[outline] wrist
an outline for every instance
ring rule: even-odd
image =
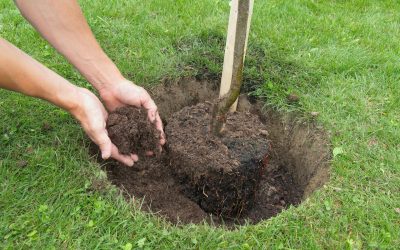
[[[124,78],[119,70],[113,62],[107,57],[104,58],[88,61],[86,66],[82,67],[89,70],[83,70],[82,73],[91,85],[92,85],[100,92],[105,89],[114,84],[123,80]]]
[[[56,96],[58,104],[58,106],[68,112],[77,119],[79,113],[82,108],[83,103],[82,102],[81,93],[80,93],[82,88],[72,85],[69,90]]]
[[[121,85],[122,87],[123,83],[128,82],[131,84],[131,82],[123,77],[121,78],[115,78],[113,81],[102,84],[100,88],[97,88],[99,94],[102,100],[106,101],[110,98],[113,98],[121,93]]]
[[[98,105],[102,106],[101,102],[100,102],[94,94],[86,88],[76,87],[75,92],[75,96],[73,100],[72,99],[69,105],[68,109],[66,109],[72,116],[82,124],[88,116],[89,115],[95,115],[87,112],[90,107],[98,106]]]
[[[42,99],[47,101],[71,113],[76,110],[77,110],[80,104],[79,101],[80,97],[79,96],[79,90],[80,88],[70,83],[66,80],[56,75],[49,74],[51,75],[44,75],[44,79],[40,79],[44,84],[45,86],[40,86],[34,89],[34,91],[27,93],[28,95]],[[48,85],[46,88],[46,83]]]

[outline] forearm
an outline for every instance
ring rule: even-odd
[[[3,88],[46,100],[70,112],[76,109],[79,104],[77,93],[78,88],[63,78],[47,68],[5,40],[0,38],[0,87]]]
[[[119,81],[123,79],[122,75],[116,66],[104,52],[96,40],[88,25],[76,0],[62,0],[58,1],[46,0],[37,0],[33,1],[23,0],[16,0],[16,4],[24,16],[42,35],[47,40],[76,67],[85,78],[99,90],[105,85],[110,83]]]

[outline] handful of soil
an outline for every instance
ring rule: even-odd
[[[132,153],[143,155],[148,151],[152,151],[155,153],[159,152],[160,131],[156,129],[154,124],[149,121],[146,108],[138,108],[131,106],[126,106],[117,109],[109,114],[106,127],[111,140],[117,147],[120,153],[128,155]]]
[[[234,218],[239,216],[247,210],[252,207],[259,184],[264,170],[266,158],[270,147],[263,125],[257,116],[249,113],[238,113],[228,114],[225,132],[221,137],[214,136],[209,131],[211,119],[211,104],[203,103],[190,107],[186,107],[173,115],[166,128],[169,144],[168,144],[170,163],[173,172],[180,180],[184,187],[183,192],[201,207],[205,211],[227,218]]]

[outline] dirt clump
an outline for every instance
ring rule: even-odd
[[[120,153],[128,155],[132,153],[143,155],[148,151],[159,152],[159,148],[160,132],[156,129],[154,124],[149,121],[146,108],[138,108],[131,106],[125,106],[117,109],[109,114],[107,121],[107,129],[110,139],[117,147]]]
[[[166,132],[169,143],[168,147],[171,169],[184,187],[184,193],[205,211],[226,218],[236,218],[253,206],[256,191],[266,166],[263,162],[267,161],[269,142],[266,137],[264,127],[256,115],[248,113],[234,113],[228,115],[226,126],[222,136],[216,136],[209,132],[211,117],[212,103],[202,103],[195,106],[184,108],[173,115],[166,128]]]
[[[20,168],[26,168],[24,167],[28,166],[28,161],[24,160],[21,160],[17,162],[17,166]]]

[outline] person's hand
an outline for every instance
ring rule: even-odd
[[[117,148],[111,141],[108,135],[106,128],[106,120],[108,115],[104,107],[95,95],[88,90],[83,88],[78,88],[77,95],[78,100],[79,105],[78,105],[71,110],[69,110],[74,117],[79,121],[84,130],[91,140],[99,146],[103,159],[107,159],[111,157],[119,161],[124,164],[129,166],[133,166],[134,162],[138,161],[137,155],[124,155],[120,154]]]
[[[107,85],[100,89],[99,90],[100,95],[109,111],[112,111],[119,107],[130,105],[138,107],[144,107],[148,112],[148,118],[151,122],[155,124],[157,130],[159,130],[161,134],[160,139],[160,146],[164,145],[166,141],[165,138],[162,121],[159,115],[158,110],[156,105],[148,93],[145,89],[141,87],[136,85],[128,80],[124,80]]]

